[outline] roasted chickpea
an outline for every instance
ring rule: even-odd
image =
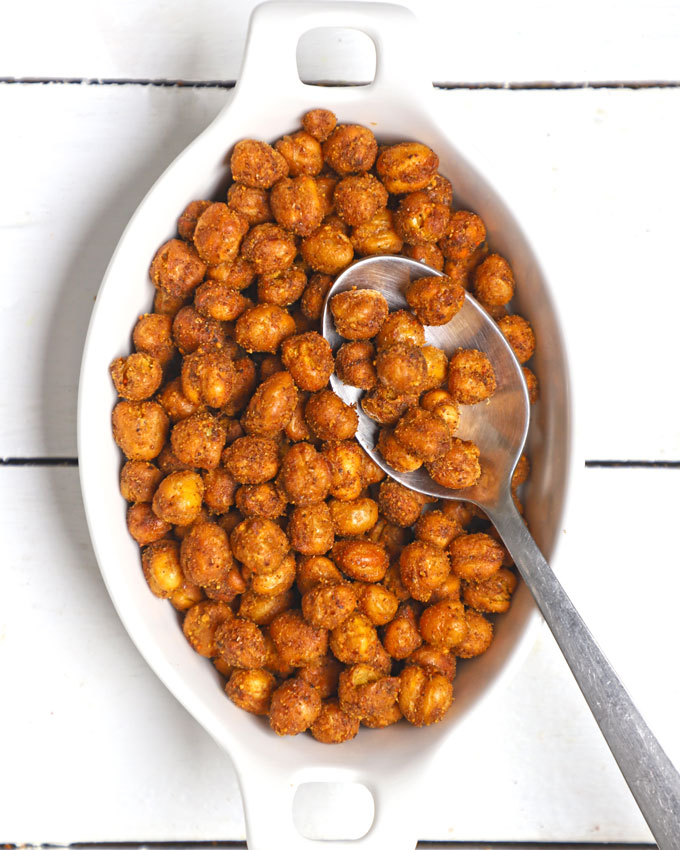
[[[120,478],[120,491],[126,501],[131,502],[150,502],[159,483],[163,476],[161,471],[154,465],[148,462],[139,460],[128,460],[122,468]]]
[[[409,257],[437,271],[443,271],[445,263],[443,255],[440,248],[436,245],[431,243],[423,243],[421,244],[411,245],[407,244],[404,248],[404,254]]]
[[[330,390],[322,390],[311,395],[305,407],[305,419],[313,435],[318,439],[326,441],[335,440],[347,440],[354,437],[358,424],[358,417],[355,409],[345,403],[334,393]]]
[[[486,229],[481,218],[472,212],[460,210],[453,212],[450,216],[447,228],[443,236],[439,242],[439,246],[445,258],[456,261],[463,261],[468,259],[484,242],[486,238]]]
[[[423,513],[418,519],[415,525],[415,534],[417,539],[445,550],[454,539],[464,534],[462,526],[453,518],[448,517],[440,510],[431,510]]]
[[[361,450],[363,461],[363,473],[364,485],[368,487],[370,485],[379,483],[386,478],[386,474],[378,464],[359,446]],[[338,497],[334,492],[332,495]]]
[[[362,721],[362,725],[372,729],[384,728],[401,720],[403,716],[399,708],[398,703],[395,702],[393,705],[378,715],[374,715],[370,718],[367,718]]]
[[[442,549],[419,539],[405,547],[401,553],[399,561],[402,582],[414,599],[424,602],[429,601],[433,591],[444,582],[450,572],[450,564],[448,554]]]
[[[164,476],[172,472],[183,470],[193,469],[193,465],[182,462],[178,459],[171,446],[170,443],[166,443],[162,450],[155,460]]]
[[[290,337],[281,344],[281,355],[283,363],[290,372],[294,381],[300,389],[311,392],[315,392],[324,388],[327,384],[334,367],[332,352],[329,343],[318,333],[314,331]]]
[[[302,117],[302,123],[304,130],[320,142],[324,142],[330,135],[335,128],[337,123],[337,118],[330,110],[318,108],[309,111]]]
[[[301,442],[292,445],[285,455],[281,465],[281,470],[277,483],[289,502],[295,505],[306,506],[321,502],[325,499],[329,492],[331,480],[330,470],[326,458],[307,442]]]
[[[466,620],[468,625],[468,634],[464,641],[456,647],[455,652],[458,657],[465,658],[471,658],[479,655],[485,652],[489,647],[493,638],[493,624],[480,613],[470,608],[465,611]]]
[[[423,644],[412,653],[406,660],[406,666],[419,666],[426,669],[431,669],[443,675],[452,683],[456,673],[456,656],[449,652],[427,644]]]
[[[300,593],[304,594],[314,587],[323,584],[333,583],[333,584],[342,582],[345,578],[332,561],[328,557],[320,556],[312,556],[301,560],[297,569],[297,586]]]
[[[133,342],[137,351],[150,355],[164,368],[173,357],[176,351],[172,338],[172,316],[155,313],[148,313],[140,316],[133,330]]]
[[[332,547],[334,539],[334,525],[329,507],[324,501],[306,506],[298,506],[291,511],[288,527],[288,533],[293,549],[305,555],[321,555],[325,553]]]
[[[399,688],[399,678],[386,676],[379,670],[369,664],[361,663],[353,666],[342,672],[339,677],[338,694],[340,706],[347,714],[359,720],[370,719],[375,716],[379,716],[396,702]]]
[[[234,385],[234,371],[233,360],[230,353],[219,348],[211,348],[207,350],[200,348],[191,354],[186,355],[183,361],[181,371],[181,386],[184,397],[192,404],[198,406],[203,404],[216,408],[224,406],[229,398]]]
[[[301,298],[300,304],[303,315],[310,320],[318,320],[321,316],[322,310],[326,295],[332,283],[332,278],[326,274],[315,273],[310,278]]]
[[[285,371],[276,373],[264,381],[257,389],[251,399],[242,420],[242,424],[247,433],[255,436],[274,437],[280,432],[290,420],[297,403],[297,391],[290,372]]]
[[[408,452],[412,453],[426,462],[432,462],[446,453],[451,446],[451,435],[448,427],[443,421],[426,410],[418,407],[411,407],[401,418],[394,429],[394,436]]]
[[[383,547],[391,560],[397,559],[401,551],[411,538],[407,530],[398,526],[387,522],[384,518],[379,516],[378,523],[367,533],[366,538],[372,542],[377,543]]]
[[[443,350],[433,346],[422,346],[421,352],[426,361],[427,371],[426,377],[421,388],[423,392],[428,392],[439,387],[445,382],[448,371],[448,359],[446,354]],[[421,405],[427,409],[431,409],[424,405],[421,399]],[[445,417],[441,416],[444,421],[447,421]],[[457,420],[454,428],[457,426]]]
[[[291,178],[285,178],[277,182],[270,192],[270,205],[277,223],[286,229],[300,236],[309,236],[319,227],[324,217],[324,205],[317,182],[313,177],[304,175]]]
[[[251,228],[243,241],[242,250],[243,257],[252,264],[257,274],[273,273],[283,271],[291,266],[296,255],[297,249],[294,236],[281,227],[271,223],[264,223]]]
[[[426,642],[445,650],[454,650],[467,636],[468,628],[463,604],[455,599],[447,599],[431,605],[422,612],[419,623],[420,634]]]
[[[347,583],[317,585],[302,596],[301,605],[303,615],[306,621],[317,628],[333,629],[341,624],[356,608],[356,595],[352,586]]]
[[[259,626],[269,626],[278,615],[292,608],[296,600],[295,592],[289,590],[273,595],[260,595],[251,590],[246,590],[240,597],[238,616],[254,623]],[[265,660],[264,667],[268,666]]]
[[[280,179],[288,175],[288,164],[282,155],[264,142],[251,139],[247,139],[238,142],[234,147],[230,161],[232,176],[235,181],[252,188],[269,189]]]
[[[162,315],[167,316],[172,320],[183,306],[184,307],[191,296],[183,297],[171,295],[161,288],[155,290],[153,305],[153,310],[155,315]]]
[[[257,381],[257,371],[254,363],[249,356],[242,356],[233,361],[232,386],[226,402],[223,406],[222,411],[228,418],[238,415],[246,405],[253,394]],[[231,419],[230,428],[227,433],[226,443],[229,444],[243,434],[243,429],[237,421]]]
[[[218,202],[210,205],[199,217],[196,224],[193,237],[193,243],[199,255],[204,262],[211,265],[233,262],[238,254],[241,241],[248,229],[248,219],[224,203]]]
[[[344,669],[342,664],[330,654],[314,660],[300,668],[297,672],[297,676],[317,689],[323,700],[336,694],[340,672]]]
[[[459,500],[442,500],[439,504],[439,508],[448,519],[453,520],[464,530],[468,528],[476,514],[477,508],[471,503]]]
[[[333,170],[342,175],[368,171],[375,161],[378,149],[377,142],[373,134],[368,128],[358,125],[347,125],[341,124],[334,129],[322,146],[324,160]]]
[[[383,634],[383,645],[392,658],[402,660],[411,655],[422,643],[422,638],[418,630],[416,609],[413,602],[407,602],[401,604],[395,618],[384,627]]]
[[[214,639],[217,653],[224,663],[237,668],[261,668],[266,660],[266,654],[264,638],[260,628],[254,623],[239,617],[233,617],[225,620],[216,627]]]
[[[276,617],[270,626],[270,634],[278,651],[285,662],[295,667],[300,667],[326,655],[328,648],[328,631],[323,628],[318,628],[312,625],[304,619],[301,612],[297,610],[288,610]]]
[[[260,275],[258,279],[257,294],[259,303],[266,303],[275,304],[281,307],[286,307],[292,304],[300,298],[307,284],[307,279],[303,270],[298,265],[294,265],[284,271],[265,274]]]
[[[329,465],[330,475],[330,487],[329,494],[336,499],[350,501],[359,498],[364,486],[364,453],[355,441],[349,440],[345,441],[332,441],[324,444],[321,451]]]
[[[201,507],[204,490],[204,484],[202,478],[197,472],[190,470],[171,472],[159,484],[153,499],[152,505],[155,515],[166,522],[176,525],[189,525],[198,517]]]
[[[185,306],[180,309],[174,318],[172,328],[173,340],[182,355],[190,354],[202,346],[206,348],[225,343],[227,339],[225,325],[217,320],[200,315],[192,306]]]
[[[389,479],[380,484],[379,499],[378,498],[380,511],[387,521],[402,528],[406,528],[415,524],[420,514],[425,501],[422,495],[405,487],[394,480]]]
[[[335,563],[348,577],[359,581],[370,582],[380,581],[384,576],[389,565],[389,560],[386,550],[379,544],[363,539],[342,539],[335,542],[331,551],[331,557]]]
[[[321,698],[317,690],[306,682],[298,678],[291,678],[284,682],[272,695],[270,707],[270,723],[271,727],[277,735],[296,735],[311,727],[320,715],[322,707]]]
[[[406,299],[409,305],[423,325],[436,326],[447,324],[462,308],[465,298],[465,291],[462,286],[447,276],[434,276],[421,278],[412,282],[406,290]]]
[[[378,352],[398,343],[410,344],[420,348],[425,345],[425,334],[423,325],[413,314],[405,310],[399,310],[389,314],[381,326],[375,340]]]
[[[233,183],[228,190],[227,199],[228,206],[246,219],[249,225],[255,225],[271,221],[273,217],[269,203],[269,196],[266,189],[250,187],[240,183]]]
[[[331,275],[336,275],[351,263],[354,255],[354,249],[349,237],[332,225],[327,223],[322,225],[311,234],[303,239],[300,248],[303,259],[316,271]]]
[[[407,342],[399,342],[380,350],[377,355],[375,365],[379,382],[398,394],[417,394],[424,383],[427,375],[427,363],[419,347]]]
[[[234,564],[227,533],[214,522],[196,522],[182,541],[180,553],[181,567],[187,579],[196,585],[210,589],[218,593],[224,589],[227,583],[227,574]]]
[[[399,253],[403,246],[403,240],[396,230],[394,224],[394,219],[392,211],[386,208],[378,211],[372,218],[353,228],[350,236],[352,245],[355,252],[362,256]]]
[[[357,597],[357,608],[376,626],[384,626],[393,619],[397,612],[399,601],[395,595],[382,584],[372,583],[355,583],[354,587]]]
[[[451,566],[453,573],[462,579],[469,581],[483,581],[492,576],[502,565],[504,558],[504,549],[498,542],[488,535],[483,533],[458,536],[450,543]]]
[[[330,699],[323,703],[320,714],[310,728],[312,736],[321,743],[332,744],[342,743],[352,739],[357,735],[360,724],[359,720],[348,715],[340,706],[336,699]]]
[[[453,189],[450,181],[441,174],[437,173],[431,179],[423,190],[428,197],[433,201],[449,206],[451,205],[453,198]]]
[[[391,467],[400,472],[408,472],[417,470],[422,466],[423,462],[421,458],[415,454],[409,452],[395,437],[393,429],[382,428],[379,433],[377,444],[377,448],[384,459]]]
[[[388,197],[388,192],[379,180],[372,175],[367,173],[346,177],[338,182],[334,192],[334,205],[340,217],[349,225],[354,226],[359,225],[370,220],[382,209],[386,208]]]
[[[513,298],[515,287],[515,281],[510,265],[504,258],[496,254],[491,254],[477,266],[474,272],[474,292],[479,301],[490,306],[501,306],[506,304]]]
[[[177,223],[178,233],[181,239],[191,241],[193,237],[194,232],[197,221],[200,216],[212,203],[212,201],[206,200],[194,200],[189,203],[180,216]]]
[[[388,315],[389,309],[386,299],[379,291],[367,289],[353,289],[334,295],[330,302],[330,308],[334,319],[337,332],[346,339],[359,340],[369,339],[377,334]]]
[[[203,601],[204,599],[203,591],[196,585],[184,579],[180,585],[170,596],[170,602],[177,611],[183,612],[187,611],[198,602]]]
[[[285,426],[284,431],[287,438],[292,442],[297,442],[310,440],[312,436],[304,416],[304,408],[309,397],[307,393],[301,392],[298,395],[298,400],[290,420]]]
[[[263,352],[276,353],[282,341],[295,333],[296,328],[294,320],[286,310],[277,305],[263,303],[247,310],[236,320],[235,335],[236,342],[249,352]]]
[[[479,463],[479,449],[473,442],[453,438],[451,447],[446,453],[430,463],[426,464],[428,472],[434,481],[443,486],[453,489],[462,489],[472,486],[477,483],[481,475],[481,467]]]
[[[361,663],[372,664],[381,647],[376,629],[369,619],[364,615],[355,611],[330,633],[330,648],[337,659],[346,664],[356,664]]]
[[[285,159],[289,168],[289,174],[293,177],[300,175],[309,175],[313,176],[319,174],[323,166],[323,158],[321,146],[314,135],[302,130],[291,135],[287,135],[275,143],[275,148]]]
[[[498,320],[498,325],[503,334],[513,350],[520,364],[523,364],[530,359],[534,352],[535,348],[535,336],[532,328],[528,321],[519,315],[508,315]]]
[[[220,515],[227,513],[234,503],[234,495],[238,485],[234,478],[227,470],[220,467],[215,469],[208,470],[202,474],[205,487],[204,494],[204,503],[211,513]]]
[[[448,389],[455,400],[463,404],[475,404],[490,398],[496,389],[496,380],[494,370],[488,358],[483,352],[473,349],[460,349],[451,359],[449,364]]]
[[[206,317],[221,321],[232,321],[238,318],[247,309],[252,307],[252,302],[236,289],[230,287],[222,281],[212,280],[207,280],[197,288],[194,299],[194,306],[197,312]]]
[[[206,273],[206,278],[220,281],[230,288],[242,291],[252,284],[255,278],[257,273],[254,265],[240,254],[233,263],[216,266],[209,266]]]
[[[289,548],[289,542],[285,533],[274,521],[267,518],[255,517],[250,517],[245,519],[232,531],[230,539],[231,546],[234,556],[249,569],[256,574],[265,574],[275,572],[280,565]]]
[[[148,503],[142,502],[131,504],[127,511],[126,520],[128,531],[135,541],[141,546],[153,543],[163,538],[171,529],[170,524],[157,516]]]
[[[284,557],[279,565],[273,572],[265,573],[254,573],[249,575],[250,588],[255,593],[261,596],[278,596],[293,587],[296,577],[296,557],[294,552],[288,552]]]
[[[380,385],[366,392],[361,400],[361,406],[364,413],[370,418],[382,425],[395,425],[406,409],[417,403],[417,395],[398,393],[386,386]]]
[[[441,721],[452,704],[452,684],[445,676],[431,668],[425,668],[418,666],[406,666],[400,675],[399,694],[399,706],[405,718],[415,726],[425,726]]]
[[[458,427],[460,420],[460,409],[458,404],[453,398],[450,393],[444,390],[434,389],[425,393],[421,398],[420,403],[423,408],[428,411],[435,417],[441,420],[448,427],[449,433],[453,434]],[[446,366],[442,371],[446,374],[448,362],[446,362]]]
[[[276,680],[272,674],[263,669],[237,669],[231,675],[225,689],[227,696],[240,708],[254,714],[266,716],[269,712],[272,694],[276,688]]]
[[[512,594],[515,589],[517,582],[515,575],[508,569],[502,567],[485,581],[465,583],[463,587],[463,599],[465,604],[476,610],[487,613],[504,613],[509,609]]]
[[[215,630],[222,623],[233,618],[233,613],[229,605],[220,601],[207,600],[196,603],[187,611],[183,621],[183,632],[193,649],[200,655],[210,658],[217,655],[217,648],[215,644]]]
[[[337,176],[325,175],[315,177],[323,206],[324,214],[324,220],[326,224],[330,224],[335,209],[334,196],[335,188],[339,182]]]
[[[245,436],[238,439],[224,450],[222,459],[226,468],[236,481],[243,484],[260,484],[274,478],[279,471],[280,463],[278,446],[274,440],[268,438],[256,436]]]
[[[381,152],[376,164],[376,169],[380,178],[390,193],[399,194],[425,189],[436,173],[439,163],[438,157],[431,149],[424,145],[416,142],[404,142],[387,147]]]
[[[374,363],[375,349],[372,343],[362,340],[358,340],[343,344],[338,351],[335,360],[335,370],[340,380],[344,383],[365,390],[373,388],[377,382],[377,376]]]
[[[334,499],[328,501],[334,532],[342,537],[359,536],[365,534],[376,524],[378,517],[378,505],[374,500],[366,497],[349,501],[347,500],[342,501]]]
[[[115,441],[129,460],[149,461],[158,456],[165,442],[169,426],[168,418],[161,405],[154,401],[123,401],[117,403],[112,414],[113,434]]]
[[[263,517],[274,519],[283,515],[286,508],[286,502],[279,490],[271,481],[257,484],[243,484],[236,492],[235,496],[236,506],[244,517],[249,516]]]
[[[407,194],[400,202],[394,217],[395,230],[406,243],[417,244],[435,243],[444,235],[450,216],[449,206],[433,200],[423,190]]]
[[[460,600],[461,584],[461,580],[456,576],[451,573],[449,573],[444,582],[434,589],[428,601],[434,603],[446,600]]]
[[[207,411],[202,411],[178,422],[173,426],[170,439],[173,451],[180,461],[190,466],[205,469],[213,469],[219,465],[221,453],[226,440],[226,431],[219,421]]]
[[[155,255],[151,264],[149,273],[154,285],[172,296],[183,299],[189,297],[204,277],[206,270],[206,264],[199,256],[194,246],[177,239],[171,239],[159,248]]]

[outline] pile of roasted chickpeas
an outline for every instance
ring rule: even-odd
[[[510,558],[484,514],[466,502],[429,500],[386,476],[356,443],[357,413],[327,387],[332,373],[365,390],[362,409],[386,426],[379,449],[397,470],[421,463],[447,483],[461,464],[441,462],[452,450],[458,404],[480,400],[464,394],[494,390],[481,352],[459,352],[449,365],[442,353],[423,345],[423,325],[449,321],[469,286],[496,320],[522,364],[533,354],[534,338],[529,323],[505,309],[515,289],[508,262],[488,249],[484,224],[475,213],[452,209],[453,193],[433,151],[416,141],[380,147],[369,128],[338,122],[329,110],[316,109],[304,115],[301,130],[270,144],[248,138],[235,144],[230,161],[232,182],[225,199],[191,201],[178,219],[178,236],[159,247],[149,270],[156,291],[152,312],[140,316],[133,330],[134,353],[114,360],[109,371],[120,398],[112,413],[114,437],[126,458],[119,479],[130,533],[140,546],[142,570],[152,592],[182,612],[185,638],[226,677],[226,695],[242,709],[266,717],[277,735],[293,735],[308,730],[321,743],[338,743],[355,737],[360,725],[378,729],[404,718],[418,727],[440,721],[450,707],[457,660],[480,655],[492,642],[492,616],[507,611],[516,582]],[[366,291],[332,301],[336,324],[348,340],[336,356],[318,331],[321,312],[333,278],[358,256],[401,252],[447,274],[417,281],[407,295],[412,311],[390,314]],[[526,478],[530,468],[524,457],[513,476],[515,490]],[[432,422],[441,424],[438,448],[431,447]],[[537,394],[536,378],[524,368],[532,399]]]

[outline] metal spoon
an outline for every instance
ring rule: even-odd
[[[525,443],[529,424],[529,398],[520,365],[494,321],[473,298],[467,295],[462,309],[446,326],[426,327],[426,341],[451,355],[458,348],[475,348],[486,353],[494,368],[498,389],[487,403],[462,406],[459,433],[479,446],[482,475],[476,486],[454,491],[436,484],[423,468],[404,474],[388,466],[376,449],[379,426],[357,407],[359,422],[356,438],[376,463],[395,480],[420,493],[440,498],[469,501],[482,508],[496,527],[564,655],[589,706],[660,849],[677,850],[680,845],[680,776],[662,749],[539,550],[515,506],[511,495],[510,480]],[[376,289],[386,297],[390,310],[409,309],[404,294],[409,281],[440,273],[418,262],[404,257],[376,256],[357,261],[337,278],[326,297],[322,318],[322,332],[335,352],[345,340],[336,333],[329,304],[335,294],[353,288]],[[333,389],[347,404],[357,404],[363,391],[345,384],[335,374],[330,378]]]

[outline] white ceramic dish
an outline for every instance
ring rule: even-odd
[[[108,365],[117,356],[128,353],[130,332],[137,315],[150,309],[153,295],[147,269],[157,246],[175,234],[177,215],[192,198],[213,197],[226,178],[225,155],[239,138],[254,137],[271,141],[296,128],[304,111],[320,105],[332,109],[342,121],[367,124],[384,143],[412,138],[428,144],[440,155],[440,171],[452,180],[457,203],[480,213],[487,225],[492,246],[510,259],[518,281],[517,310],[532,320],[540,343],[534,366],[541,384],[542,400],[535,408],[530,443],[534,472],[527,496],[527,513],[536,541],[553,562],[566,492],[570,447],[568,371],[561,334],[540,264],[519,223],[502,200],[439,128],[424,62],[415,58],[417,23],[404,7],[364,2],[264,3],[253,12],[240,79],[223,111],[165,172],[140,205],[123,234],[99,291],[84,350],[78,412],[80,475],[89,528],[98,562],[117,612],[143,656],[172,693],[231,756],[241,784],[250,850],[290,849],[320,845],[300,835],[292,822],[292,798],[303,782],[359,781],[369,788],[375,800],[375,819],[369,832],[358,841],[334,842],[333,847],[413,849],[420,829],[416,818],[419,779],[436,749],[452,747],[470,712],[508,677],[529,646],[538,617],[527,590],[520,586],[509,613],[499,620],[492,650],[462,668],[455,684],[455,705],[443,723],[423,730],[400,724],[381,731],[362,730],[356,739],[337,748],[320,745],[307,735],[276,740],[266,723],[236,708],[224,695],[220,680],[211,665],[191,650],[180,630],[175,609],[150,594],[140,568],[138,547],[126,532],[124,503],[117,488],[121,458],[110,432],[110,414],[116,398],[108,376]],[[367,33],[376,46],[377,74],[371,86],[318,88],[301,83],[296,69],[296,45],[301,35],[315,27],[350,27]],[[404,61],[403,48],[409,44],[409,61]]]

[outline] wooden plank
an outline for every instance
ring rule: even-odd
[[[673,251],[680,173],[674,164],[680,141],[680,124],[666,121],[680,106],[679,89],[637,91],[447,91],[438,93],[441,120],[464,153],[484,170],[524,220],[528,234],[542,255],[570,344],[578,406],[576,424],[584,459],[680,459],[675,397],[669,390],[670,371],[675,360],[675,322],[680,306]],[[97,288],[123,227],[148,188],[171,160],[217,114],[227,94],[222,90],[138,86],[0,85],[0,107],[8,125],[17,129],[0,141],[5,168],[0,246],[6,284],[3,296],[5,357],[0,362],[0,457],[75,456],[75,408],[78,370],[84,336]]]
[[[124,633],[100,579],[86,532],[75,469],[29,467],[0,469],[0,534],[5,542],[2,604],[0,608],[0,677],[4,687],[0,818],[3,843],[26,844],[89,842],[243,840],[244,828],[237,784],[229,761],[157,681]],[[548,631],[543,628],[535,646],[513,681],[471,717],[464,736],[452,739],[439,754],[419,803],[423,840],[471,842],[649,842],[649,835]],[[665,530],[674,523],[677,470],[585,470],[576,495],[585,519],[572,515],[565,528],[565,546],[555,567],[671,756],[680,762],[680,683],[669,671],[675,669],[675,601],[680,591],[680,579],[664,534],[648,533],[630,517],[631,494],[654,494],[655,526]],[[622,533],[621,517],[636,533]]]
[[[404,3],[420,15],[429,50],[432,79],[441,83],[558,81],[577,82],[624,80],[678,80],[676,57],[680,46],[679,10],[677,4],[656,0],[646,3],[643,11],[636,0],[575,0],[560,10],[539,0],[525,0],[510,4],[497,0],[479,4],[452,4],[446,0],[408,0]],[[167,0],[160,6],[152,0],[126,0],[113,6],[105,0],[63,0],[59,5],[38,0],[27,0],[8,9],[9,21],[0,34],[0,76],[24,77],[129,78],[203,80],[234,80],[238,76],[248,17],[257,0],[226,3],[216,0],[204,0],[197,6],[177,0]],[[301,77],[306,80],[372,80],[374,64],[373,51],[359,33],[346,31],[316,33],[303,41],[300,58]]]

